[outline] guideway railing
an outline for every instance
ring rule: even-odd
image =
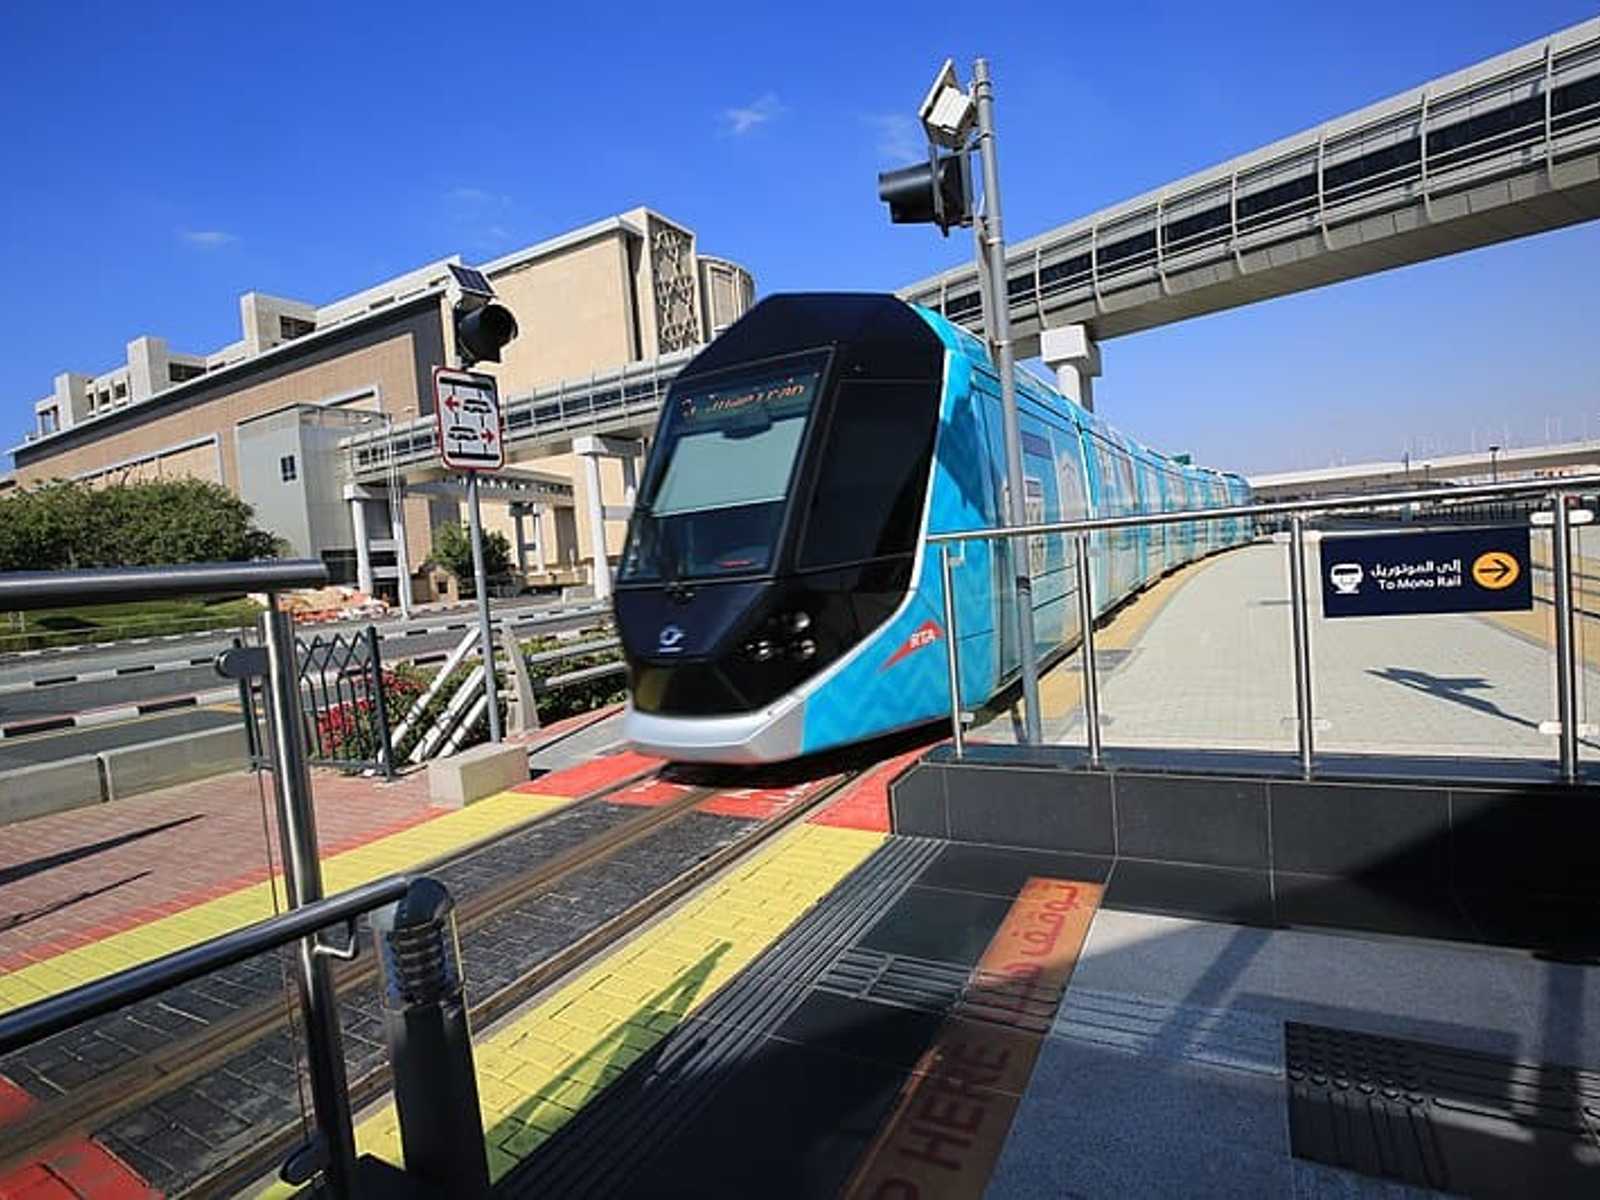
[[[262,647],[237,645],[217,657],[218,674],[246,683],[261,677],[289,911],[0,1014],[0,1056],[18,1052],[45,1039],[263,954],[293,945],[315,1131],[284,1165],[280,1177],[298,1185],[320,1175],[326,1194],[350,1200],[399,1194],[482,1197],[489,1186],[452,900],[442,885],[426,877],[390,876],[329,897],[324,892],[302,717],[300,677],[292,618],[277,605],[280,590],[326,585],[326,567],[317,560],[0,574],[0,611],[226,592],[266,593],[269,607],[261,619]],[[407,1178],[377,1159],[357,1159],[332,960],[352,961],[362,948],[358,919],[370,913],[382,980],[384,1024],[394,1076]],[[0,1127],[0,1173],[26,1162],[34,1147],[20,1146]],[[326,940],[324,931],[343,926],[343,942]]]
[[[1550,572],[1554,626],[1554,683],[1556,721],[1541,723],[1541,732],[1553,732],[1557,739],[1557,766],[1562,782],[1575,783],[1580,770],[1580,639],[1575,628],[1573,526],[1591,521],[1594,515],[1580,507],[1583,497],[1600,492],[1600,474],[1414,489],[1381,493],[1043,523],[930,535],[940,555],[953,745],[957,759],[967,754],[968,718],[961,697],[961,653],[953,570],[963,563],[965,543],[989,541],[1008,545],[1016,539],[1064,535],[1072,540],[1085,742],[1090,766],[1103,766],[1103,730],[1093,614],[1096,610],[1091,538],[1110,531],[1188,525],[1199,528],[1225,521],[1246,521],[1252,530],[1287,529],[1291,652],[1294,678],[1294,718],[1300,774],[1312,778],[1317,755],[1312,664],[1312,626],[1305,567],[1307,518],[1335,516],[1374,516],[1388,511],[1412,521],[1425,505],[1500,502],[1512,512],[1532,512],[1533,526],[1548,526],[1551,536]],[[1015,632],[1019,609],[998,615]],[[1533,510],[1525,506],[1536,499],[1549,502],[1548,510]],[[1534,560],[1527,569],[1541,572],[1543,565]]]

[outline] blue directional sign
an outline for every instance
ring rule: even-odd
[[[1326,617],[1375,616],[1520,610],[1530,610],[1533,604],[1529,530],[1525,526],[1500,527],[1399,534],[1323,537],[1320,550],[1323,610]]]

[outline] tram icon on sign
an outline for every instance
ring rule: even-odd
[[[1338,595],[1352,595],[1357,594],[1364,577],[1363,567],[1357,563],[1340,563],[1332,566],[1329,571],[1329,579]]]

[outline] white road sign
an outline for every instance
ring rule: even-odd
[[[441,459],[446,467],[462,470],[499,470],[504,464],[500,408],[495,380],[489,375],[435,366],[434,373],[436,418]]]

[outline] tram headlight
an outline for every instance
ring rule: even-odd
[[[811,616],[805,610],[794,610],[774,615],[767,619],[754,638],[744,644],[741,651],[749,660],[764,663],[781,656],[797,661],[806,661],[816,656],[817,645],[813,637],[807,635],[813,624]]]

